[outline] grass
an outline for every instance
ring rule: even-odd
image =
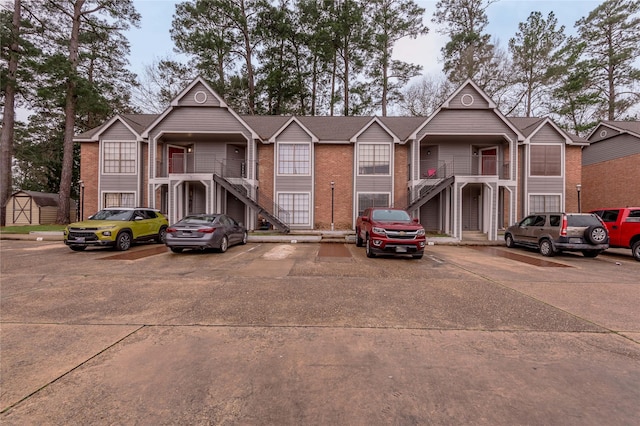
[[[62,231],[65,229],[65,225],[32,225],[28,226],[10,226],[0,227],[0,233],[9,234],[28,234],[33,231]]]

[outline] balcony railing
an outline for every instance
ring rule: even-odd
[[[161,161],[157,162],[156,177],[167,177],[171,174],[216,174],[228,178],[247,178],[247,162],[243,159],[229,159],[210,154],[201,154],[188,153],[184,154],[174,154],[167,162]]]
[[[501,179],[509,179],[511,170],[509,162],[501,161],[499,157],[486,155],[480,156],[456,156],[443,158],[436,160],[422,160],[420,163],[420,179],[443,179],[454,175],[465,176],[497,176]]]

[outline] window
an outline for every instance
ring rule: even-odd
[[[103,142],[103,173],[107,174],[108,173],[136,173],[136,142]]]
[[[537,212],[541,213],[546,212],[558,212],[562,210],[560,204],[561,199],[560,195],[531,195],[530,198],[529,212]]]
[[[390,174],[390,145],[386,144],[359,144],[358,161],[358,173],[362,175],[386,175]]]
[[[104,208],[113,207],[135,207],[135,193],[104,193],[103,206]]]
[[[562,147],[559,145],[531,145],[530,150],[531,157],[530,160],[530,172],[531,176],[562,176]]]
[[[279,215],[281,219],[287,222],[291,225],[306,225],[310,224],[310,194],[306,193],[278,193],[278,199],[279,209],[283,214]]]
[[[365,209],[372,207],[391,207],[389,202],[390,198],[390,193],[359,193],[358,196],[358,215],[361,216]]]
[[[308,175],[310,172],[310,145],[306,144],[279,144],[278,149],[278,174],[301,175]]]

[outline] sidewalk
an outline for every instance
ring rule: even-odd
[[[286,234],[279,234],[265,233],[258,231],[249,234],[248,241],[254,243],[340,243],[355,244],[355,235],[353,231],[296,231]],[[61,231],[38,231],[27,234],[14,234],[0,233],[0,240],[52,241],[63,241],[63,234]],[[505,245],[502,240],[493,241],[471,240],[467,240],[461,241],[455,238],[449,237],[427,237],[427,241],[428,245],[477,245],[500,246]]]

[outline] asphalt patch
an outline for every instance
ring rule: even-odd
[[[324,243],[326,244],[321,244],[320,248],[318,252],[318,257],[345,257],[349,258],[352,256],[350,251],[348,249],[344,244],[334,243]]]
[[[155,247],[140,250],[130,251],[123,252],[118,254],[102,258],[102,260],[135,260],[159,254],[166,253],[169,249],[164,245],[160,245]]]
[[[545,267],[572,267],[569,265],[563,264],[546,260],[523,255],[515,253],[501,249],[493,247],[481,246],[473,246],[472,248],[477,250],[497,256],[506,258],[529,264],[534,266]]]

